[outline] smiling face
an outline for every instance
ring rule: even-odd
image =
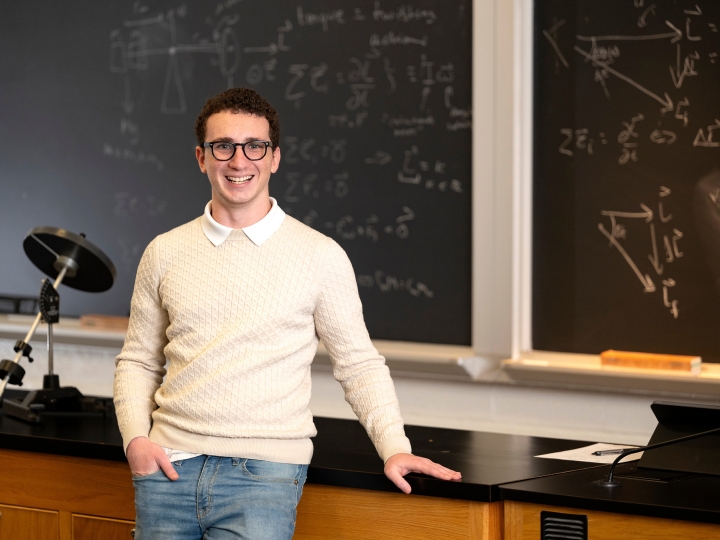
[[[212,194],[211,203],[212,216],[220,224],[235,228],[240,228],[252,225],[264,217],[271,207],[269,196],[269,180],[271,175],[277,171],[280,160],[280,148],[270,148],[263,159],[256,161],[248,160],[239,146],[230,161],[219,161],[214,158],[210,149],[197,146],[196,156],[201,171],[207,175],[211,185]],[[269,123],[264,117],[227,110],[211,115],[207,120],[205,142],[223,141],[237,143],[243,143],[253,140],[270,141]]]

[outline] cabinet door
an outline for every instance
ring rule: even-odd
[[[293,540],[417,540],[421,539],[462,540],[500,540],[502,536],[502,503],[484,503],[444,498],[418,496],[412,497],[402,494],[311,484],[305,484],[297,512],[297,523]]]
[[[134,528],[134,523],[129,521],[101,518],[74,514],[72,517],[73,529],[72,540],[132,540],[131,532]]]
[[[0,540],[59,540],[59,521],[57,512],[5,505],[0,505]]]

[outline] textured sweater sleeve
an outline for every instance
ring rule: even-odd
[[[114,401],[119,425],[125,450],[132,439],[139,436],[148,436],[151,426],[151,415],[156,407],[154,397],[165,375],[165,360],[164,349],[168,342],[166,332],[169,323],[167,313],[162,305],[159,293],[160,275],[158,248],[158,238],[148,246],[142,257],[139,265],[132,299],[129,325],[123,349],[117,358],[114,382]]]
[[[404,427],[393,383],[384,359],[372,345],[364,320],[354,272],[348,257],[338,244],[332,242],[325,257],[324,266],[319,276],[320,295],[315,314],[315,323],[318,334],[329,352],[333,365],[333,373],[344,389],[345,397],[369,435],[383,461],[397,453],[411,453],[411,445],[404,433]]]

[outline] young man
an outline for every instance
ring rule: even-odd
[[[117,361],[114,392],[118,420],[136,490],[137,540],[238,538],[264,540],[291,539],[295,523],[295,513],[312,453],[311,437],[316,434],[310,410],[310,366],[321,338],[333,361],[334,375],[385,464],[385,473],[404,493],[411,490],[403,475],[416,471],[447,480],[460,480],[460,474],[411,453],[388,369],[368,338],[351,263],[337,243],[285,214],[269,195],[268,182],[280,164],[279,125],[276,111],[252,89],[234,88],[207,101],[196,123],[198,165],[210,181],[212,196],[203,216],[154,239],[147,248],[138,268],[127,338]]]

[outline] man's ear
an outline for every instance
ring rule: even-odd
[[[273,149],[272,158],[272,163],[271,172],[274,173],[278,170],[280,162],[281,156],[280,148],[278,147],[277,147]]]
[[[207,172],[205,165],[205,153],[204,148],[200,146],[196,146],[196,158],[198,162],[201,171],[206,174]]]

